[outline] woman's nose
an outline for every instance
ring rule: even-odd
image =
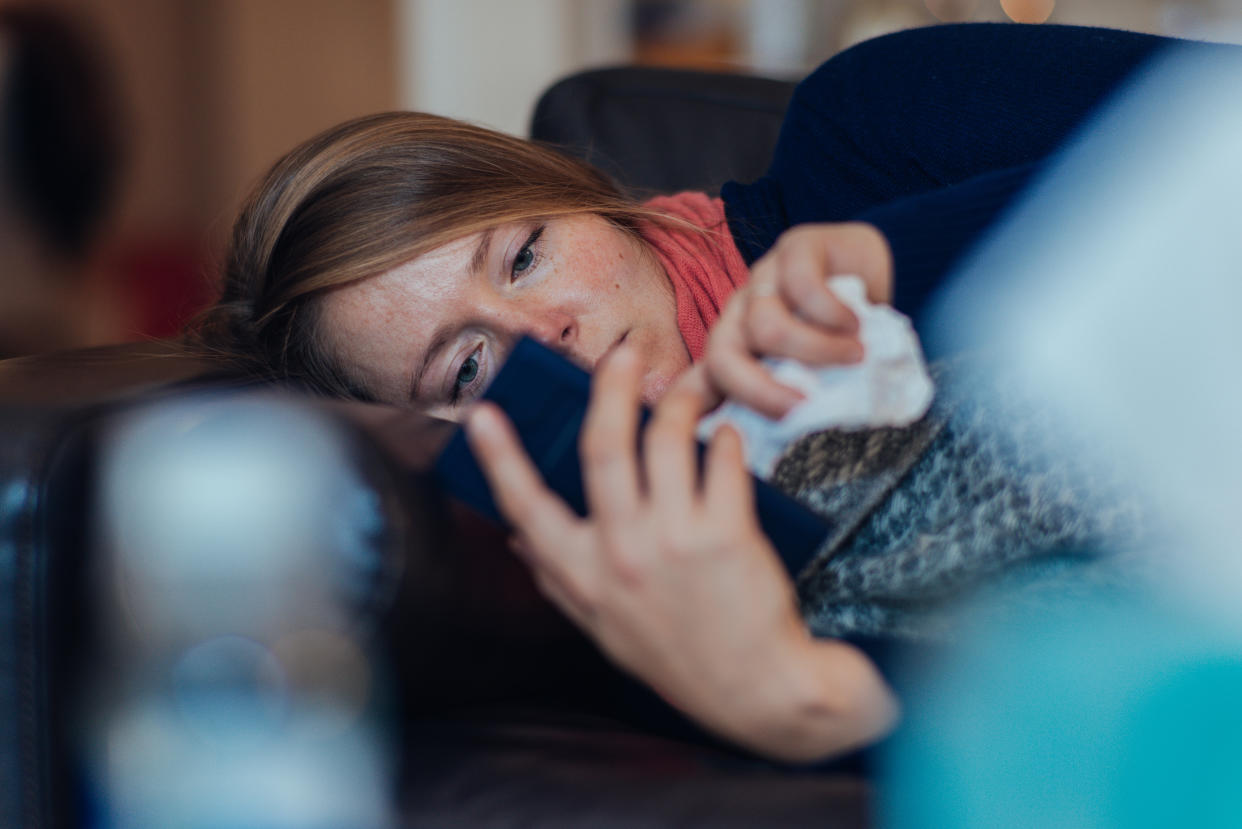
[[[578,327],[576,321],[570,316],[563,314],[545,314],[533,317],[528,324],[525,332],[544,345],[554,349],[571,349],[577,341],[578,333]]]

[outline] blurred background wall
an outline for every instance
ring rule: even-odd
[[[394,108],[426,109],[522,134],[537,94],[557,77],[588,66],[628,62],[751,72],[794,78],[856,41],[897,29],[963,20],[1083,23],[1242,43],[1242,4],[1231,0],[38,0],[22,3],[0,0],[0,9],[30,5],[60,12],[96,42],[112,76],[124,150],[119,185],[90,254],[74,264],[87,274],[76,284],[90,286],[89,304],[110,309],[69,341],[93,343],[168,335],[209,298],[222,241],[245,189],[285,150],[324,127],[357,115]],[[0,268],[0,326],[4,317],[6,272]],[[6,61],[0,37],[0,78]]]

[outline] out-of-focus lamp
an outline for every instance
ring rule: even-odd
[[[1055,0],[1000,0],[1000,5],[1008,17],[1015,22],[1024,23],[1043,23],[1049,18],[1055,6]]]

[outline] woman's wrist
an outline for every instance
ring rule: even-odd
[[[766,703],[752,712],[744,741],[750,748],[772,758],[794,763],[815,761],[864,746],[879,739],[889,732],[897,721],[899,708],[896,698],[872,661],[857,648],[838,640],[817,640],[808,635],[791,644],[783,678],[774,677]]]

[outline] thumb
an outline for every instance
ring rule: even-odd
[[[674,384],[673,389],[693,395],[696,399],[698,404],[698,414],[702,416],[718,406],[724,400],[724,394],[712,381],[704,363],[699,363],[694,365],[680,376]]]
[[[881,231],[873,225],[862,222],[847,222],[823,226],[825,231],[819,238],[831,273],[838,274],[856,274],[865,282],[868,301],[875,303],[890,303],[892,299],[893,273],[893,256],[888,241]]]

